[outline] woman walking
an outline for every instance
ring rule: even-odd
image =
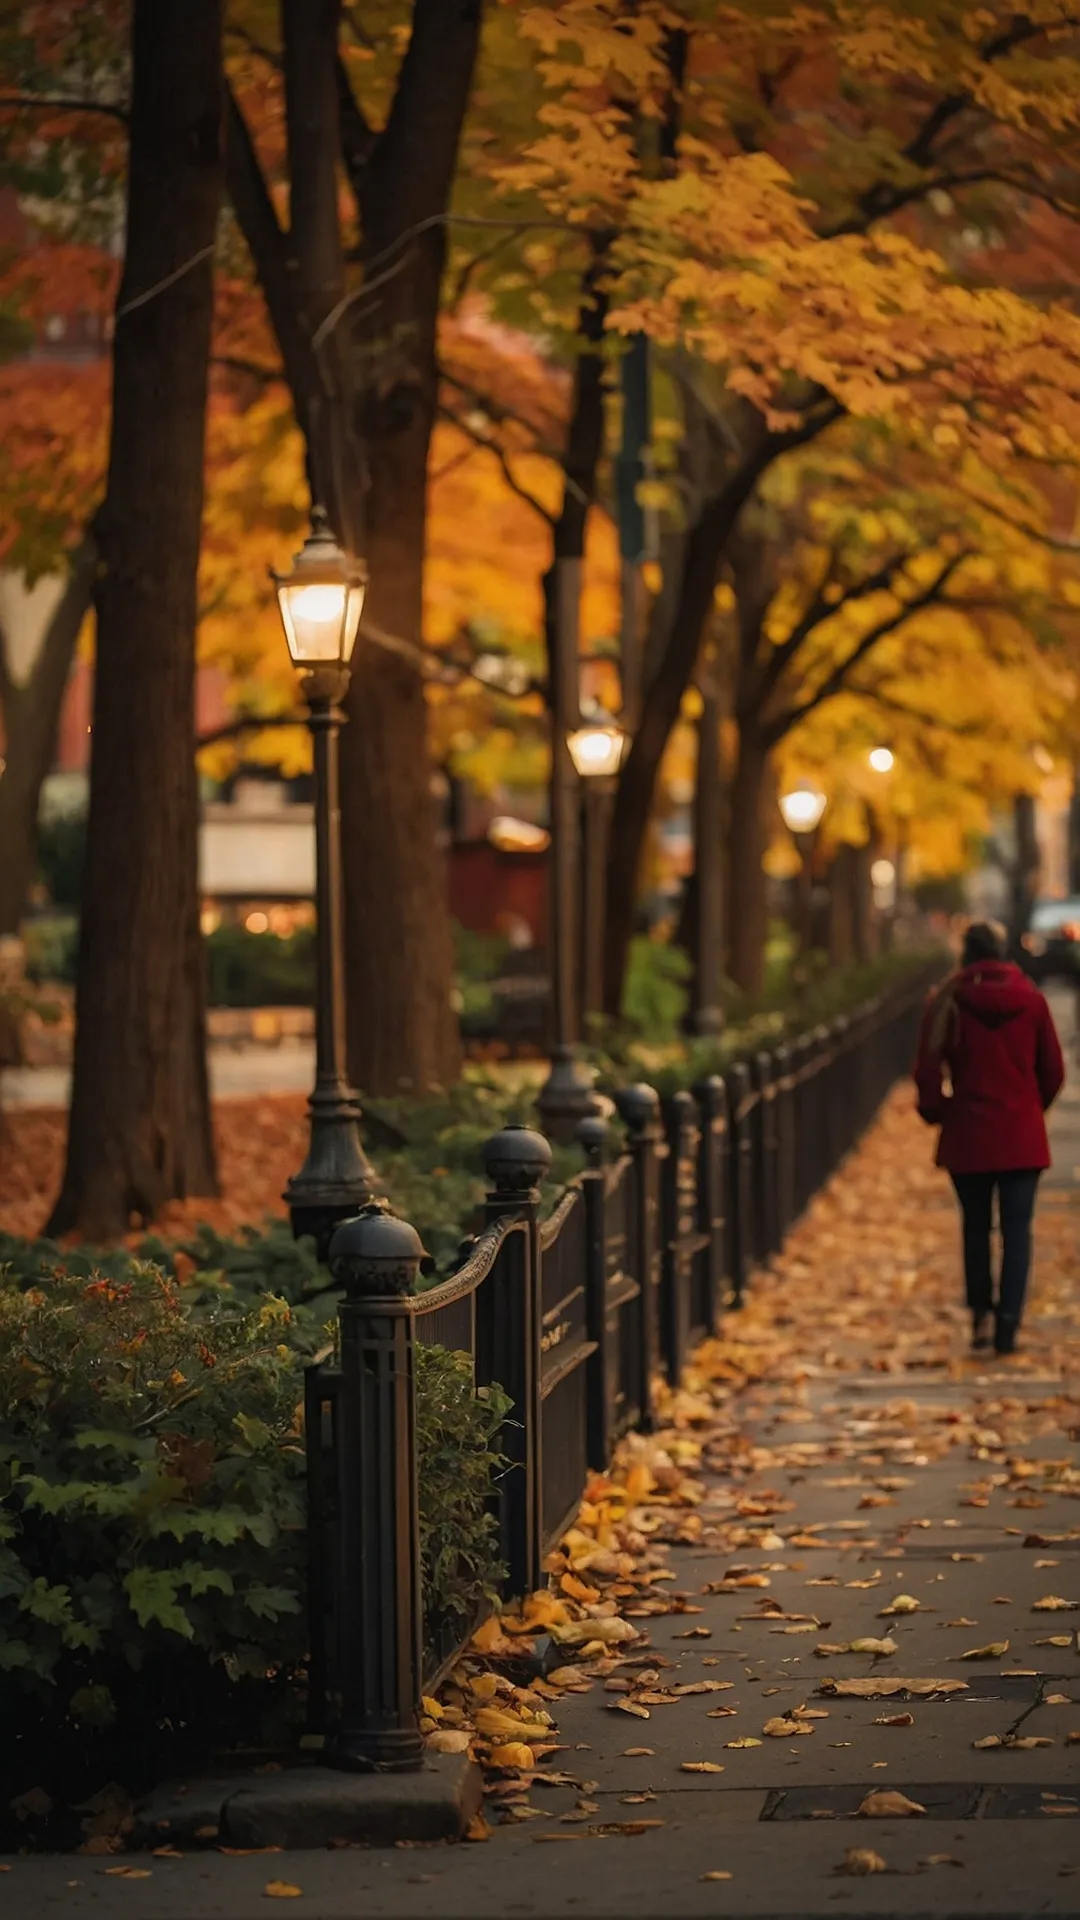
[[[1062,1053],[1048,1003],[1020,968],[1004,960],[1004,933],[988,923],[975,923],[966,931],[960,967],[930,999],[923,1020],[915,1074],[919,1114],[929,1125],[941,1127],[936,1163],[951,1174],[963,1214],[963,1247],[967,1300],[972,1316],[974,1349],[994,1347],[999,1354],[1012,1353],[1022,1312],[1031,1259],[1031,1226],[1039,1176],[1051,1163],[1044,1116],[1065,1080]],[[1000,1282],[995,1303],[991,1263],[992,1208],[996,1190],[1002,1243]]]

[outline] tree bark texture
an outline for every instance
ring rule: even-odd
[[[780,455],[815,438],[834,414],[812,414],[790,432],[770,432],[754,407],[746,402],[736,417],[743,450],[734,465],[693,512],[682,547],[681,567],[670,616],[657,643],[646,645],[646,686],[641,720],[620,777],[611,833],[605,955],[605,1011],[618,1013],[629,941],[633,933],[639,867],[662,758],[696,664],[719,573],[740,514],[763,473]]]
[[[1038,892],[1041,858],[1036,829],[1036,798],[1027,792],[1014,795],[1013,810],[1015,851],[1010,880],[1009,923],[1008,929],[1010,952],[1019,952],[1022,935],[1029,929],[1032,910]]]
[[[757,998],[764,984],[764,957],[767,926],[767,884],[763,863],[766,846],[765,801],[769,760],[766,746],[748,727],[742,728],[730,796],[728,864],[728,970],[733,981],[748,997]]]
[[[702,708],[697,727],[698,750],[694,808],[694,875],[693,950],[695,965],[692,1000],[694,1030],[701,1035],[719,1031],[723,1022],[723,982],[725,974],[725,800],[720,735],[722,711],[713,668],[702,691]]]
[[[132,101],[125,264],[116,310],[112,431],[106,496],[95,527],[100,556],[94,590],[97,636],[89,819],[76,1003],[77,1024],[66,1171],[50,1229],[100,1241],[154,1216],[168,1199],[216,1192],[204,1035],[204,975],[197,868],[198,793],[194,754],[196,592],[203,491],[204,430],[213,292],[212,262],[222,185],[221,0],[135,0],[132,22]]]
[[[563,497],[554,526],[551,563],[543,581],[551,759],[549,783],[549,815],[553,845],[549,864],[548,946],[553,983],[554,1042],[562,1047],[581,1038],[582,1012],[578,959],[581,949],[581,815],[578,777],[566,741],[580,719],[580,593],[589,511],[595,501],[604,437],[604,405],[602,345],[608,300],[600,285],[606,251],[602,242],[597,244],[583,287],[578,329],[583,341],[575,363],[572,400],[563,464]]]
[[[63,592],[51,616],[30,675],[24,683],[16,681],[6,663],[3,638],[0,634],[0,714],[3,720],[4,764],[0,780],[0,936],[17,934],[36,867],[38,809],[43,782],[52,765],[62,703],[79,631],[89,608],[96,547],[88,536],[73,555]]]
[[[370,129],[337,60],[340,0],[283,0],[291,208],[290,232],[281,230],[236,102],[229,106],[229,189],[262,285],[308,452],[309,476],[343,541],[366,558],[371,576],[365,618],[401,639],[421,642],[428,454],[437,398],[436,330],[446,249],[445,220],[479,40],[482,0],[414,0],[411,34],[386,126],[378,135]],[[424,686],[414,667],[364,639],[363,627],[354,660],[341,764],[350,1078],[363,1090],[378,1095],[454,1082],[460,1069],[460,1039],[452,1007],[453,955],[444,861],[436,842]],[[358,205],[365,280],[356,300],[348,298],[337,188],[342,163]]]

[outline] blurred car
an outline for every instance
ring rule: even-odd
[[[1024,968],[1036,982],[1060,978],[1080,985],[1080,896],[1066,899],[1038,901],[1033,908],[1028,931],[1021,938]]]

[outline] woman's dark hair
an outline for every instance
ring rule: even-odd
[[[961,965],[965,967],[983,961],[999,961],[1004,957],[1005,943],[1004,931],[991,922],[974,922],[966,929],[962,950]]]

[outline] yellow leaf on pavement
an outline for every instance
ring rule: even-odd
[[[874,1790],[866,1796],[857,1809],[857,1814],[863,1817],[885,1818],[918,1816],[926,1813],[925,1806],[910,1799],[898,1790]]]

